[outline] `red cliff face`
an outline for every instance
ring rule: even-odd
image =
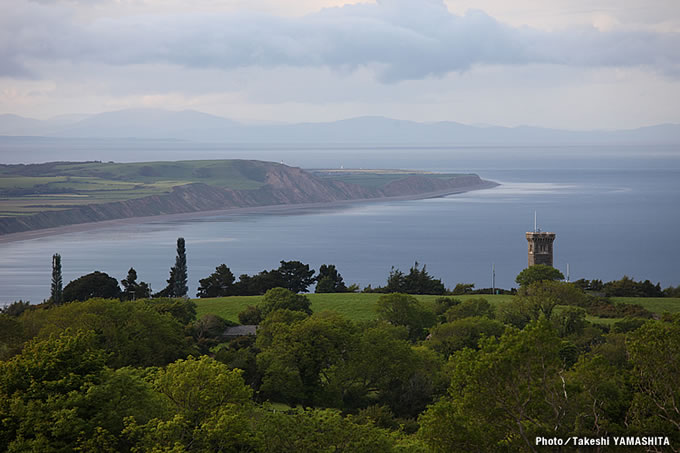
[[[420,175],[412,175],[390,183],[381,189],[374,189],[339,181],[324,180],[300,169],[277,164],[259,163],[263,165],[256,170],[263,172],[264,186],[254,190],[234,190],[197,183],[174,187],[170,193],[122,201],[87,205],[59,211],[44,212],[28,216],[0,219],[0,234],[4,234],[76,224],[128,218],[226,209],[233,208],[327,202],[401,196],[408,196],[460,189],[471,189],[487,187],[489,183],[482,180],[477,175],[467,175],[449,179],[430,178]]]

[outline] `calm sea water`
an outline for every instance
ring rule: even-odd
[[[155,291],[163,288],[174,259],[176,237],[185,237],[187,246],[190,293],[195,294],[198,280],[210,274],[220,263],[226,263],[236,275],[275,268],[280,260],[299,260],[317,268],[322,264],[335,264],[348,283],[383,285],[392,265],[406,271],[416,260],[451,288],[458,282],[474,283],[478,287],[491,287],[491,268],[495,263],[497,287],[511,288],[516,275],[527,265],[525,232],[532,229],[535,209],[540,229],[556,232],[555,265],[565,273],[569,264],[571,279],[617,279],[625,275],[660,283],[664,286],[680,284],[680,241],[677,237],[680,221],[680,161],[665,154],[659,158],[639,157],[568,160],[541,168],[538,162],[518,168],[514,159],[468,161],[465,168],[457,167],[454,159],[434,156],[406,159],[397,166],[446,171],[476,171],[481,177],[502,183],[497,188],[434,199],[358,204],[336,210],[303,210],[287,215],[233,215],[166,222],[155,221],[52,236],[0,245],[0,303],[22,299],[38,303],[49,296],[51,254],[61,253],[65,282],[98,269],[122,280],[131,266],[136,269],[140,279],[149,282]],[[392,161],[377,166],[381,156],[372,156],[374,167],[395,167]]]

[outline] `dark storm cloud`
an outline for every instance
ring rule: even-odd
[[[297,18],[285,18],[261,14],[236,13],[135,16],[84,23],[77,22],[65,7],[22,4],[0,18],[0,75],[23,76],[32,61],[69,61],[75,63],[95,62],[116,65],[167,63],[181,66],[230,69],[249,66],[274,67],[283,65],[299,67],[328,67],[343,71],[365,66],[374,68],[381,81],[388,82],[445,75],[450,72],[463,71],[480,64],[515,65],[542,63],[576,66],[649,66],[670,74],[680,74],[680,36],[676,33],[659,33],[632,31],[603,32],[592,28],[581,28],[558,32],[547,32],[504,25],[481,11],[471,11],[463,16],[450,14],[441,0],[383,0],[375,4],[359,4],[323,10],[318,13]]]

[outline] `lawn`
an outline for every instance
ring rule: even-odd
[[[354,321],[362,321],[376,319],[375,304],[381,294],[373,293],[332,293],[330,294],[308,294],[314,312],[329,311],[334,311]],[[221,298],[203,299],[195,299],[197,306],[197,314],[199,318],[206,314],[214,314],[232,321],[238,322],[238,313],[249,305],[255,305],[260,302],[262,296],[234,296]],[[459,299],[464,300],[475,297],[484,297],[493,305],[497,305],[509,300],[514,296],[506,295],[494,295],[472,296],[452,296]],[[433,303],[438,296],[419,295],[415,297],[425,303]]]
[[[376,319],[375,304],[381,294],[373,293],[336,293],[334,294],[307,294],[314,312],[329,311],[334,311],[354,321],[362,321]],[[215,314],[223,318],[233,321],[238,322],[238,313],[249,305],[257,305],[263,296],[234,296],[221,298],[203,299],[194,299],[197,305],[197,314],[199,318],[206,314]],[[665,312],[675,313],[680,311],[680,298],[613,298],[614,302],[638,304],[659,315]],[[509,301],[515,296],[507,295],[466,295],[453,297],[462,300],[478,297],[483,297],[495,307]],[[590,322],[609,325],[621,320],[620,318],[602,318],[587,316],[586,319]],[[439,296],[417,295],[416,298],[426,304],[431,304]]]

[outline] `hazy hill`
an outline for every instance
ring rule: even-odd
[[[680,144],[680,125],[672,124],[659,125],[630,130],[610,131],[597,130],[589,131],[573,131],[523,126],[511,128],[495,126],[474,126],[453,122],[432,122],[426,123],[398,120],[382,117],[361,117],[331,122],[286,124],[243,124],[229,119],[190,110],[176,112],[156,109],[132,109],[103,113],[82,118],[76,116],[55,118],[47,121],[38,120],[12,115],[0,115],[0,135],[11,136],[40,136],[68,138],[109,138],[174,139],[204,142],[257,143],[394,143],[492,145],[553,144]]]

